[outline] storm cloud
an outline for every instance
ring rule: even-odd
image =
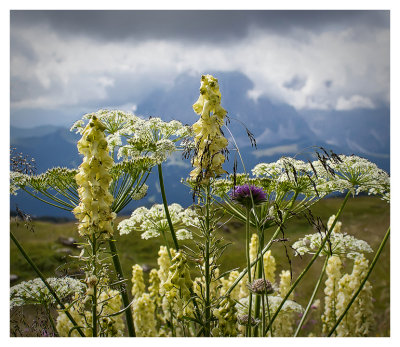
[[[283,34],[298,29],[308,30],[335,29],[342,29],[358,27],[363,30],[368,30],[372,28],[389,28],[389,11],[321,11],[261,10],[257,11],[251,10],[244,11],[232,10],[209,11],[203,10],[182,10],[178,11],[168,10],[137,10],[135,11],[11,11],[11,28],[17,27],[46,26],[51,30],[67,35],[83,35],[106,41],[111,41],[130,39],[140,40],[157,39],[177,39],[198,40],[208,42],[217,42],[241,39],[248,35],[250,28],[256,27]]]
[[[243,73],[253,84],[246,92],[248,97],[256,102],[262,95],[276,102],[288,104],[299,110],[349,110],[357,108],[369,109],[389,105],[389,11],[11,11],[11,113],[21,120],[35,124],[42,122],[37,115],[44,110],[47,115],[53,110],[56,118],[60,108],[71,110],[71,118],[76,118],[76,112],[93,110],[96,106],[127,107],[132,109],[155,90],[169,90],[174,88],[174,81],[182,74],[197,75],[214,71]]]

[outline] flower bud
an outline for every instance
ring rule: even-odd
[[[257,279],[252,282],[253,283],[248,284],[248,286],[249,290],[255,294],[272,294],[274,291],[273,287],[270,281],[262,279]]]
[[[249,317],[246,313],[245,315],[238,315],[237,319],[239,324],[241,325],[248,326],[249,324]],[[254,326],[258,325],[259,321],[251,317],[250,322],[250,326]]]

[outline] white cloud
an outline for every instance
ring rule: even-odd
[[[369,98],[358,95],[354,95],[349,98],[340,97],[337,102],[336,107],[337,110],[350,110],[358,108],[365,108],[370,109],[374,108],[374,104],[373,103]]]
[[[259,149],[251,153],[257,158],[266,157],[271,156],[277,154],[281,154],[296,153],[298,150],[298,146],[297,144],[294,144],[290,145],[286,145],[273,147],[265,149]]]
[[[389,31],[385,29],[376,29],[364,35],[348,29],[340,31],[300,32],[285,36],[254,29],[249,36],[234,43],[213,45],[204,43],[159,40],[108,42],[96,41],[84,36],[60,37],[57,33],[38,27],[14,29],[11,36],[29,46],[36,60],[29,59],[16,49],[11,52],[11,80],[18,79],[24,81],[30,90],[41,90],[39,94],[25,93],[11,103],[12,108],[43,108],[47,109],[105,101],[124,93],[133,98],[132,103],[137,103],[155,88],[171,88],[176,75],[185,72],[198,74],[208,71],[241,71],[254,83],[254,88],[247,95],[255,100],[263,95],[291,105],[298,109],[330,109],[345,110],[362,107],[373,108],[376,104],[389,102]],[[290,87],[297,77],[301,75],[301,87]]]
[[[182,153],[178,152],[173,152],[169,157],[166,163],[165,162],[165,166],[172,166],[184,168],[189,169],[191,168],[190,162],[186,160],[185,162],[182,157]]]

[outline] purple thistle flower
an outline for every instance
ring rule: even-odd
[[[252,207],[252,200],[253,198],[254,205],[258,205],[266,201],[266,194],[263,189],[259,187],[246,185],[236,186],[232,191],[230,195],[232,200],[237,202],[243,206],[248,208]]]

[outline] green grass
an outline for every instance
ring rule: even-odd
[[[12,220],[11,229],[30,256],[47,277],[65,272],[74,273],[78,264],[69,256],[59,252],[60,248],[66,248],[56,241],[60,236],[67,237],[71,236],[81,242],[77,234],[75,222],[56,224],[45,222],[33,221],[34,232],[28,231],[21,222],[18,224]],[[340,219],[343,223],[342,231],[367,241],[370,245],[376,251],[390,223],[390,209],[387,203],[373,197],[359,197],[350,200]],[[373,286],[376,328],[372,336],[388,336],[390,332],[389,316],[390,304],[390,248],[388,242],[377,265],[371,275],[370,280]],[[125,275],[129,280],[133,264],[147,265],[150,269],[157,266],[157,253],[163,239],[142,240],[138,234],[120,236],[116,234],[117,246]],[[222,259],[221,272],[238,267],[243,270],[245,262],[245,236],[244,227],[235,227],[231,222],[227,224],[231,232],[218,231],[225,240],[232,243],[224,254]],[[288,251],[292,261],[293,278],[297,277],[309,260],[309,257],[294,257],[289,245],[302,236],[313,231],[305,219],[300,217],[294,217],[286,224],[285,237],[289,239],[287,243]],[[322,266],[322,257],[314,264],[295,290],[295,300],[305,306]],[[11,244],[10,253],[10,272],[19,276],[19,281],[31,279],[37,277],[19,253],[14,244]],[[311,209],[315,216],[320,216],[325,224],[329,217],[336,212],[340,205],[342,200],[338,198],[323,199]],[[277,277],[282,269],[289,269],[289,264],[285,252],[284,243],[278,242],[272,245],[272,252],[277,262]],[[266,232],[266,240],[275,229],[271,229]],[[78,255],[80,250],[72,249],[73,255]],[[323,293],[321,289],[317,296],[323,299]],[[368,260],[372,259],[374,254],[368,254]],[[350,262],[346,262],[348,272]]]

